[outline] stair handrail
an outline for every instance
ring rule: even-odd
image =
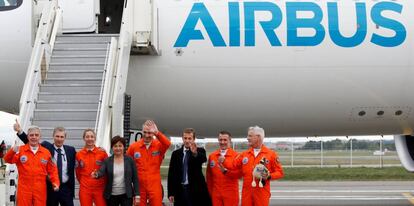
[[[30,60],[25,79],[19,104],[20,109],[19,114],[21,129],[26,130],[29,125],[34,113],[35,105],[38,96],[39,86],[43,78],[41,64],[44,59],[47,63],[50,58],[50,52],[53,47],[56,34],[61,31],[62,17],[62,12],[58,5],[57,0],[52,0],[46,3],[42,11],[41,16],[37,30],[34,45],[32,51]],[[5,193],[5,205],[10,206],[16,204],[16,189],[18,172],[15,164],[7,164],[5,178],[6,186]],[[14,139],[20,144],[22,143],[16,138]],[[49,68],[46,64],[46,68]]]
[[[103,147],[106,151],[110,151],[110,143],[111,135],[118,135],[123,136],[123,108],[124,94],[126,90],[126,86],[132,41],[133,19],[133,15],[134,1],[125,1],[124,5],[121,28],[119,38],[117,42],[115,42],[115,38],[111,39],[111,45],[109,57],[106,66],[106,71],[104,87],[102,93],[102,100],[98,110],[96,132],[97,130],[97,139],[96,144],[101,147]]]
[[[125,1],[120,32],[120,35],[118,43],[118,51],[116,61],[116,76],[113,95],[112,104],[112,135],[118,135],[123,136],[123,116],[124,96],[126,89],[127,80],[131,47],[133,39],[134,3],[136,1]]]
[[[62,17],[62,11],[58,5],[57,0],[53,0],[46,4],[42,11],[38,27],[34,44],[32,51],[30,60],[26,75],[22,92],[19,104],[20,109],[19,116],[21,126],[23,130],[27,129],[33,116],[35,105],[39,90],[39,86],[42,80],[41,67],[42,61],[50,59],[50,49],[53,48],[54,43],[57,33],[61,31]]]
[[[103,148],[108,152],[110,151],[110,141],[107,141],[106,137],[110,137],[111,125],[112,111],[111,104],[111,100],[113,95],[114,87],[115,71],[116,67],[115,67],[118,44],[117,46],[118,42],[113,36],[109,45],[108,46],[103,79],[99,101],[99,103],[95,128],[97,135],[96,145],[97,145]]]

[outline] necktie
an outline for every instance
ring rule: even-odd
[[[60,182],[62,183],[62,153],[61,153],[62,151],[59,147],[57,150],[58,154],[57,161],[58,173]]]
[[[183,167],[182,182],[183,183],[185,183],[187,178],[188,168],[188,160],[190,155],[189,150],[187,150],[184,155]]]

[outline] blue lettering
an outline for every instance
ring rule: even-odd
[[[240,18],[239,3],[237,2],[229,2],[229,31],[230,35],[229,37],[230,41],[229,46],[233,47],[234,46],[240,46]]]
[[[395,20],[387,18],[381,15],[382,11],[390,10],[401,14],[402,10],[402,5],[392,2],[381,2],[372,7],[371,13],[371,17],[374,23],[381,27],[387,28],[395,31],[395,36],[391,37],[385,37],[374,33],[372,37],[371,42],[377,45],[385,47],[393,47],[397,46],[401,44],[405,41],[406,37],[406,29],[403,24]]]
[[[341,35],[339,27],[339,20],[337,3],[330,2],[332,3],[328,3],[328,7],[329,33],[332,40],[336,45],[343,47],[354,47],[361,44],[364,40],[367,34],[367,21],[366,8],[365,3],[356,3],[357,28],[356,32],[353,36],[348,38]]]
[[[266,11],[270,12],[272,16],[271,20],[267,21],[260,21],[260,24],[266,35],[269,41],[272,46],[281,46],[281,43],[276,35],[274,30],[281,24],[282,20],[282,13],[280,9],[276,4],[269,2],[244,2],[245,24],[245,46],[255,46],[255,11]]]
[[[321,23],[323,16],[322,10],[317,4],[310,2],[286,2],[287,24],[287,46],[315,46],[321,43],[325,36],[325,32],[324,28]],[[298,28],[311,28],[315,30],[316,34],[310,37],[298,37]],[[309,11],[314,14],[314,18],[297,18],[297,11]]]
[[[397,14],[402,14],[403,5],[393,2],[382,0],[377,3],[375,3],[370,10],[365,2],[354,2],[357,28],[353,34],[344,36],[345,27],[340,25],[340,12],[339,3],[336,1],[325,2],[327,12],[324,17],[323,7],[312,1],[294,1],[286,2],[286,13],[282,13],[281,9],[275,2],[259,1],[235,1],[227,2],[228,6],[227,10],[228,14],[228,43],[225,42],[221,33],[210,13],[203,2],[194,3],[173,47],[187,47],[191,40],[204,40],[209,37],[213,47],[240,47],[242,39],[242,31],[244,30],[244,46],[249,47],[256,45],[256,25],[260,25],[271,46],[283,46],[275,30],[280,27],[283,17],[286,15],[286,46],[317,46],[323,42],[327,33],[334,44],[338,46],[347,48],[354,47],[361,45],[368,37],[373,44],[383,47],[395,47],[403,44],[407,36],[407,31],[403,23],[398,20],[394,17],[387,17],[383,13],[393,12]],[[382,35],[378,32],[383,30],[368,30],[368,24],[376,24],[377,28],[384,28],[389,30],[395,32],[395,35]],[[267,20],[261,20],[257,18],[265,16]],[[200,29],[196,29],[196,26],[204,28],[205,32]],[[244,28],[241,25],[244,20]],[[220,12],[226,12],[225,9]],[[304,33],[310,31],[311,33]]]
[[[194,3],[190,13],[179,35],[174,47],[186,47],[190,40],[204,40],[204,36],[202,34],[200,30],[195,29],[197,22],[200,20],[207,32],[214,47],[222,47],[226,46],[226,45],[215,23],[207,9],[203,3]]]

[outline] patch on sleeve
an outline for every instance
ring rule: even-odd
[[[215,164],[215,161],[213,159],[210,163],[210,167],[213,168],[214,168]]]
[[[48,162],[48,160],[41,158],[41,160],[40,160],[42,164],[46,165]]]
[[[160,155],[160,151],[154,151],[153,153],[152,151],[152,156],[159,156]]]
[[[140,152],[135,152],[134,154],[134,158],[137,159],[141,157],[141,156]]]
[[[28,159],[29,158],[25,155],[22,155],[20,158],[20,162],[22,163],[26,163]]]
[[[103,161],[99,160],[96,160],[96,165],[100,165],[99,166],[103,165]]]
[[[244,157],[242,161],[242,162],[244,165],[248,163],[248,157]]]

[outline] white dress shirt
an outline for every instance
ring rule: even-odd
[[[68,175],[68,171],[67,166],[68,164],[65,151],[63,145],[61,148],[60,146],[62,157],[62,183],[66,183],[67,182],[69,178]],[[55,145],[53,145],[55,150],[54,155],[54,157],[53,157],[56,161],[57,162],[58,157],[58,153],[57,149],[60,148]]]

